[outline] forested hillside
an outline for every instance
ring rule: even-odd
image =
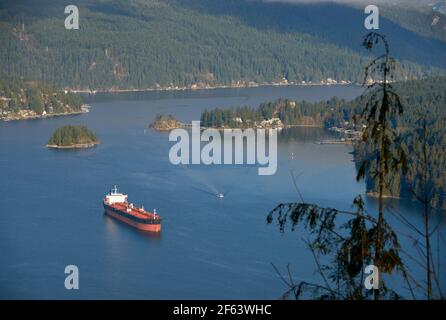
[[[436,38],[442,41],[446,41],[446,16],[439,12],[433,10],[427,6],[424,8],[418,8],[402,6],[394,7],[396,6],[385,6],[381,11],[382,15],[399,24],[402,26],[423,36]]]
[[[420,196],[425,191],[432,196],[432,205],[437,207],[446,208],[446,84],[446,77],[401,83],[394,86],[395,91],[400,95],[404,109],[403,115],[396,125],[400,133],[401,144],[408,154],[407,165],[408,172],[404,175],[400,172],[387,181],[386,192],[390,196],[413,198],[414,192]],[[359,142],[355,147],[355,159],[358,163],[366,157],[370,157],[371,153],[370,146]],[[369,176],[365,179],[368,192],[373,192],[377,191],[376,180]],[[424,165],[428,168],[427,185],[422,184],[424,174],[423,169]],[[352,107],[357,111],[363,104],[359,98]],[[426,132],[423,131],[423,118],[426,118]],[[427,161],[423,164],[424,148],[425,147]],[[426,136],[426,147],[423,141]]]
[[[87,89],[179,87],[229,85],[245,85],[249,82],[263,83],[280,82],[319,82],[328,78],[340,81],[361,81],[362,65],[371,58],[360,50],[361,38],[365,32],[362,27],[364,15],[357,9],[339,5],[304,5],[294,6],[247,1],[223,1],[125,0],[77,1],[80,12],[80,30],[66,30],[64,26],[66,2],[60,0],[22,1],[7,0],[0,3],[0,71],[10,76],[14,75],[64,88]],[[402,66],[398,75],[399,79],[417,78],[435,74],[444,74],[446,66],[446,44],[436,39],[421,36],[383,18],[384,31],[389,37],[396,57],[401,58]]]
[[[168,0],[180,6],[196,10],[217,17],[231,16],[245,24],[260,30],[272,31],[283,34],[304,33],[313,36],[326,42],[350,49],[356,52],[362,53],[360,43],[366,31],[364,27],[364,2],[355,5],[354,1],[349,4],[342,5],[331,2],[319,2],[303,1],[291,4],[279,2],[232,0],[221,1],[217,0]],[[429,20],[425,12],[402,4],[390,6],[380,2],[380,27],[379,32],[385,35],[391,45],[393,56],[399,59],[410,60],[425,65],[446,66],[446,42],[431,38],[435,35],[445,31],[440,25],[444,26],[444,22],[434,26],[429,25],[432,21],[418,33],[409,31],[421,30],[422,19]],[[445,17],[439,13],[435,15]],[[429,28],[432,32],[425,30]]]
[[[52,87],[47,86],[31,81],[24,81],[16,77],[11,77],[0,75],[0,120],[11,120],[35,118],[54,115],[65,114],[73,114],[87,111],[83,104],[82,98],[76,94],[67,92],[63,92]]]

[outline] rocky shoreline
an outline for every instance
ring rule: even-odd
[[[157,131],[170,131],[178,128],[182,128],[183,124],[177,120],[177,119],[170,115],[166,116],[158,115],[155,119],[149,126],[151,128]]]
[[[47,148],[58,149],[78,149],[91,148],[96,146],[101,143],[99,142],[91,142],[93,143],[75,144],[67,146],[51,145],[47,144],[46,146]]]

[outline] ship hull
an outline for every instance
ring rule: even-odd
[[[156,232],[160,232],[161,230],[161,223],[144,223],[136,221],[126,214],[126,213],[116,209],[111,206],[104,203],[104,205],[105,213],[109,216],[128,224],[129,225],[143,231]]]

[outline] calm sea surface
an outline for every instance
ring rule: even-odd
[[[266,215],[277,203],[298,200],[290,172],[294,172],[305,201],[348,210],[355,195],[364,194],[364,183],[356,183],[350,145],[318,145],[313,142],[330,135],[322,129],[300,128],[284,131],[278,138],[278,170],[274,176],[258,176],[256,166],[236,165],[212,166],[175,166],[169,163],[168,152],[173,143],[168,141],[168,134],[151,131],[148,126],[157,114],[171,114],[183,121],[198,120],[203,109],[247,105],[256,106],[260,103],[281,97],[312,101],[326,100],[333,96],[352,98],[362,93],[362,88],[351,86],[326,87],[275,87],[197,91],[103,94],[88,98],[92,108],[90,113],[77,116],[15,122],[0,122],[0,298],[61,298],[212,299],[277,299],[286,289],[272,267],[272,263],[285,272],[288,262],[296,279],[319,281],[311,254],[307,251],[301,234],[288,232],[281,236],[276,225],[266,225]],[[102,198],[115,183],[129,196],[131,201],[148,209],[154,208],[164,218],[161,235],[147,235],[103,215]],[[86,125],[95,132],[103,143],[94,149],[82,150],[51,150],[44,147],[54,129],[67,124]],[[77,265],[80,273],[80,289],[68,291],[64,288],[65,265]],[[414,223],[421,226],[421,220],[415,205],[407,201],[394,201],[393,205]],[[377,206],[373,200],[367,200],[367,206],[372,210]],[[216,192],[227,193],[221,200],[215,196]],[[395,226],[405,233],[410,233],[395,221]],[[402,286],[398,279],[390,279],[397,286]],[[443,224],[441,228],[443,235],[446,229]]]

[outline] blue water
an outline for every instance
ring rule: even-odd
[[[298,234],[288,232],[281,236],[276,225],[266,225],[266,216],[279,202],[296,201],[298,197],[290,175],[291,170],[298,176],[298,184],[306,201],[348,210],[355,195],[364,193],[364,184],[356,182],[350,145],[316,145],[314,141],[329,134],[319,128],[294,129],[278,139],[278,170],[274,176],[258,176],[257,167],[241,165],[207,166],[203,165],[175,166],[168,161],[168,152],[173,143],[168,141],[168,134],[151,131],[147,126],[158,113],[171,114],[183,121],[198,120],[202,110],[206,108],[252,105],[282,97],[314,101],[327,99],[333,96],[352,98],[361,93],[361,88],[350,86],[327,87],[279,87],[107,95],[90,96],[91,112],[83,115],[40,120],[0,123],[0,298],[54,298],[218,299],[278,299],[286,288],[273,269],[271,262],[282,270],[290,263],[295,278],[318,281],[313,260]],[[148,209],[155,208],[163,218],[163,232],[159,235],[145,234],[103,215],[102,198],[115,183],[129,196],[131,201]],[[52,150],[44,147],[54,129],[67,124],[84,124],[97,133],[102,142],[98,147],[86,150]],[[80,290],[66,290],[64,286],[64,267],[71,264],[78,266],[80,274]],[[396,202],[401,210],[416,223],[422,223],[413,204],[406,202]],[[223,200],[214,196],[214,192],[226,192]],[[367,206],[374,209],[375,203],[370,200]]]

